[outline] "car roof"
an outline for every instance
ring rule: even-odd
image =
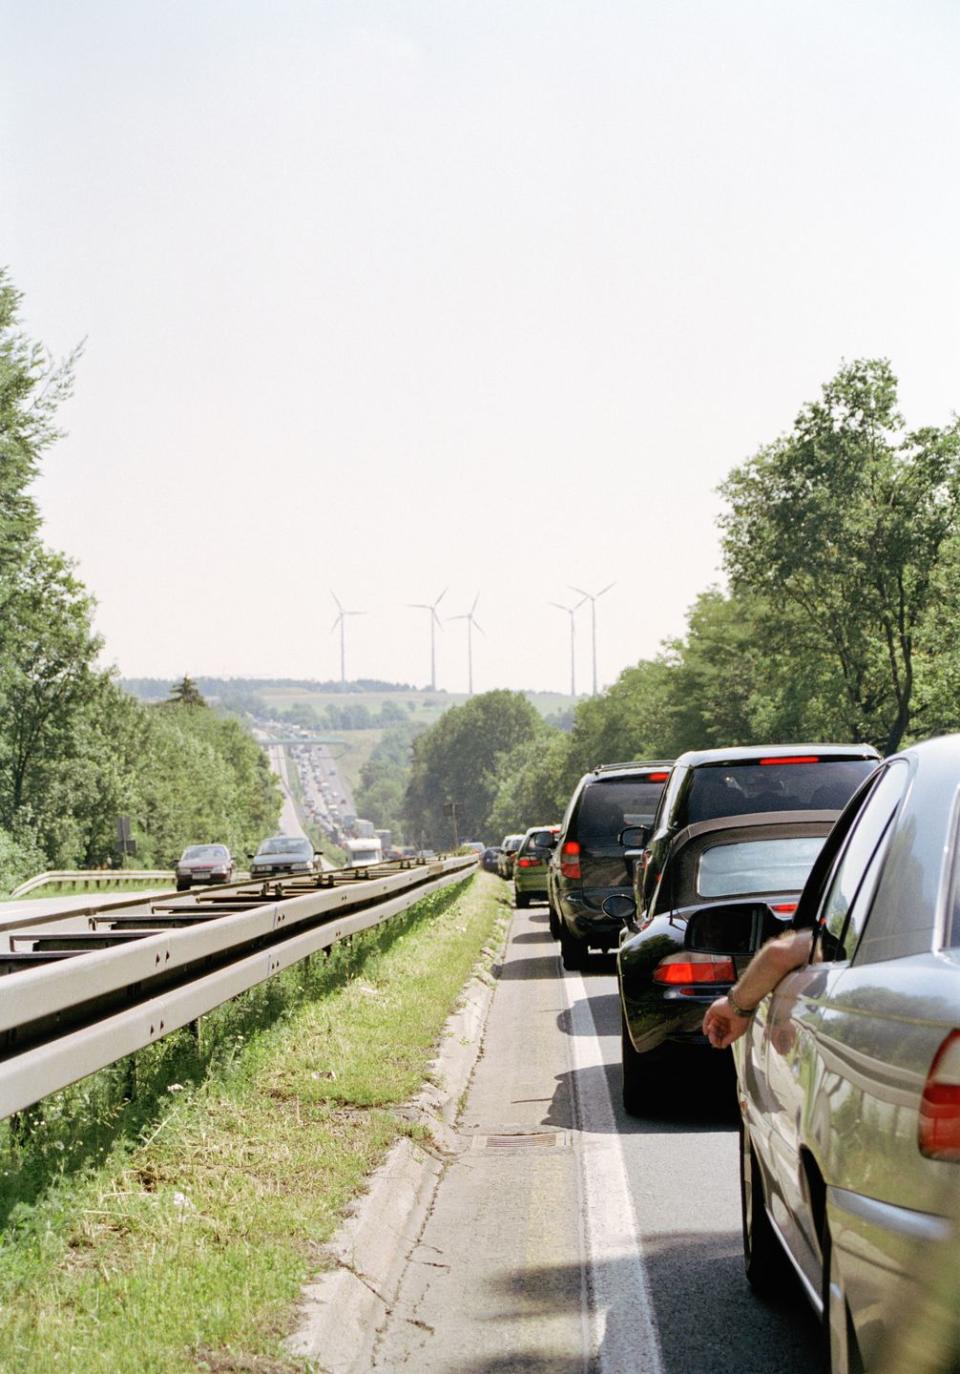
[[[819,760],[881,759],[878,751],[869,744],[856,743],[846,744],[801,743],[791,744],[736,746],[705,750],[686,751],[676,759],[676,766],[695,767],[705,765],[748,763],[764,758],[779,759],[815,754]]]
[[[670,770],[673,766],[674,760],[663,760],[641,761],[608,763],[595,766],[591,771],[584,775],[582,781],[613,774],[630,774],[652,770]]]
[[[559,831],[560,827],[558,823],[544,823],[529,827],[524,834],[524,838],[535,832],[544,830],[551,831]]]

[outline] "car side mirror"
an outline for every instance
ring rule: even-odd
[[[619,833],[619,843],[628,849],[642,852],[647,846],[651,832],[651,826],[628,826]]]
[[[636,914],[636,904],[633,898],[625,894],[614,893],[605,898],[600,907],[606,915],[625,922],[629,922],[633,920]]]
[[[752,902],[720,905],[704,907],[693,913],[687,922],[684,941],[684,947],[692,951],[733,955],[754,953],[765,941],[782,932],[788,922],[777,918],[766,903]]]

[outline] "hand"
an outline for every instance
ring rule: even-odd
[[[703,1022],[703,1031],[713,1048],[726,1049],[737,1039],[744,1034],[749,1025],[750,1017],[737,1014],[733,1009],[728,998],[724,996],[714,1001],[706,1011]]]

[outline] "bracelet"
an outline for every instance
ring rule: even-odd
[[[734,998],[731,992],[728,992],[727,999],[731,1007],[736,1015],[741,1018],[748,1019],[754,1015],[757,1009],[756,1006],[748,1009],[741,1006]]]

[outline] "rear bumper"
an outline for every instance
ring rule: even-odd
[[[624,923],[621,919],[609,916],[600,909],[600,900],[589,900],[580,894],[564,893],[559,897],[559,909],[565,922],[578,937],[586,939],[602,939],[604,943],[612,947],[617,944]],[[603,897],[620,892],[627,889],[611,889],[603,893]]]

